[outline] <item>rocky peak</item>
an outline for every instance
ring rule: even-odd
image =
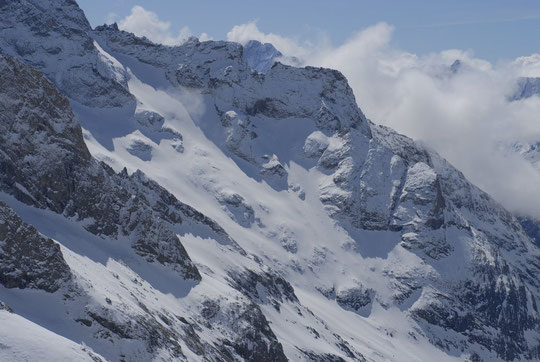
[[[0,201],[0,260],[0,284],[8,288],[29,288],[40,289],[53,293],[72,278],[71,271],[64,259],[59,245],[52,240],[44,237],[33,227],[22,221],[18,215],[6,204]]]
[[[174,47],[159,45],[124,31],[119,31],[109,24],[96,28],[96,36],[117,54],[131,55],[143,63],[155,65],[163,69],[168,79],[176,86],[199,89],[214,96],[219,110],[224,113],[230,110],[239,111],[251,116],[258,113],[273,117],[311,117],[317,120],[319,126],[324,129],[335,130],[341,127],[356,127],[365,122],[365,117],[358,108],[354,95],[345,77],[338,71],[329,69],[312,67],[299,68],[273,62],[265,74],[252,73],[248,60],[250,49],[255,49],[256,43],[247,48],[248,59],[246,56],[246,48],[236,43],[221,41],[200,42],[196,39]],[[237,109],[222,109],[231,105]],[[260,44],[265,49],[269,49],[267,44]],[[220,105],[221,100],[229,104]]]
[[[458,72],[459,72],[463,65],[462,64],[461,60],[457,59],[451,64],[450,69],[451,73],[455,74]]]
[[[125,106],[133,102],[120,70],[110,64],[91,38],[91,28],[83,12],[73,0],[15,0],[0,2],[0,50],[5,54],[19,58],[42,72],[73,100],[85,105],[105,107],[114,107]]]
[[[14,6],[11,16],[22,21],[15,24],[1,17],[0,41],[16,56],[44,71],[72,101],[84,94],[91,107],[106,108],[113,103],[101,103],[106,95],[119,96],[129,76],[119,59],[129,63],[138,80],[166,93],[170,85],[198,96],[205,107],[204,115],[182,114],[186,144],[185,155],[160,147],[161,155],[182,166],[171,171],[150,157],[134,161],[116,148],[108,154],[124,163],[147,168],[148,174],[168,181],[179,198],[189,191],[206,213],[216,215],[221,225],[181,201],[141,172],[118,172],[90,157],[66,101],[41,75],[6,57],[0,64],[6,86],[0,98],[1,109],[0,190],[29,205],[51,210],[112,243],[126,241],[139,259],[176,272],[175,276],[199,283],[185,295],[165,298],[125,269],[111,278],[114,288],[130,291],[122,297],[119,293],[82,311],[86,338],[100,334],[114,342],[144,340],[153,357],[162,352],[173,358],[197,359],[298,360],[363,360],[364,351],[373,359],[396,358],[429,340],[429,351],[438,356],[489,360],[538,359],[540,340],[539,286],[540,254],[515,218],[438,155],[388,128],[374,125],[362,113],[346,80],[339,71],[315,67],[297,68],[275,62],[264,74],[252,70],[243,47],[237,43],[191,40],[180,46],[164,46],[119,30],[117,26],[103,26],[90,33],[85,25],[66,34],[54,26],[42,35],[32,33],[32,22]],[[152,103],[151,111],[140,112],[139,127],[162,126],[177,115],[168,108]],[[50,68],[51,63],[81,60],[82,67]],[[97,91],[114,80],[121,88],[103,94]],[[28,39],[29,47],[14,46],[17,33]],[[63,41],[73,41],[76,52],[62,52]],[[82,277],[93,278],[85,267],[73,263]],[[93,71],[107,64],[102,83]],[[141,105],[147,106],[145,95],[133,90]],[[61,51],[47,52],[42,44],[58,46]],[[36,11],[47,11],[33,3],[20,1]],[[157,77],[143,78],[141,68]],[[98,277],[109,275],[109,264]],[[180,309],[190,318],[175,316]],[[82,261],[70,251],[71,260]],[[125,358],[120,351],[111,358]],[[89,37],[97,42],[87,47]],[[64,87],[66,78],[75,82]]]
[[[511,95],[510,100],[515,101],[524,99],[529,98],[535,95],[540,95],[540,77],[522,77],[518,79],[514,93]]]
[[[282,58],[282,53],[275,48],[272,44],[268,43],[262,43],[256,40],[251,40],[244,45],[243,56],[246,61],[251,68],[255,71],[261,73],[266,73],[281,56]]]
[[[59,177],[58,182],[52,182],[46,192],[54,195],[69,190],[69,180],[64,179],[65,175],[76,167],[84,167],[91,164],[91,157],[82,137],[81,128],[75,120],[67,99],[57,91],[53,84],[41,74],[21,62],[5,56],[0,56],[0,79],[4,86],[0,91],[0,141],[2,145],[0,156],[0,178],[3,188],[28,203],[42,203],[60,212],[64,209],[43,193],[43,184],[50,182],[52,178]],[[25,182],[28,188],[17,182],[29,174],[36,178],[36,183]],[[17,165],[17,160],[25,160]]]
[[[173,230],[180,231],[184,227],[197,224],[223,243],[233,243],[225,232],[213,221],[187,205],[179,202],[171,194],[138,172],[130,176],[126,172],[117,174],[105,164],[99,163],[91,157],[83,140],[81,128],[76,122],[68,102],[43,75],[18,61],[2,56],[0,60],[0,79],[6,87],[0,89],[0,124],[2,149],[0,153],[0,189],[14,196],[22,202],[82,220],[90,220],[85,227],[88,231],[105,238],[133,237],[136,252],[150,261],[156,261],[175,270],[187,279],[200,280],[199,274]]]
[[[86,163],[91,158],[83,139],[80,126],[77,122],[71,109],[69,102],[43,74],[12,58],[0,54],[0,78],[4,87],[0,90],[2,109],[1,135],[3,144],[13,148],[17,147],[17,153],[27,151],[36,156],[40,153],[46,154],[46,148],[61,144],[64,150],[77,157],[77,162]],[[6,137],[11,133],[15,133],[17,137]],[[36,145],[35,139],[41,139],[40,143]],[[42,149],[33,149],[34,145]],[[23,138],[23,132],[28,136]]]

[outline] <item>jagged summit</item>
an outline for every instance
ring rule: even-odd
[[[93,104],[102,107],[116,107],[125,106],[134,101],[127,90],[125,76],[118,72],[114,64],[102,54],[91,37],[91,28],[84,14],[74,0],[12,0],[0,3],[0,17],[2,17],[2,35],[0,39],[0,48],[3,54],[20,58],[37,69],[43,72],[64,92],[72,99],[85,105]]]
[[[200,42],[194,39],[175,47],[156,44],[110,25],[89,30],[73,2],[55,1],[46,4],[22,0],[0,5],[0,47],[15,58],[0,57],[0,131],[0,228],[1,260],[25,260],[42,268],[19,279],[14,264],[0,261],[0,270],[9,270],[9,278],[0,279],[0,318],[11,323],[20,317],[32,331],[62,342],[64,354],[111,360],[264,361],[532,360],[539,359],[540,331],[540,253],[516,219],[441,157],[388,128],[375,125],[364,116],[345,77],[339,71],[312,67],[299,68],[273,62],[263,73],[252,68],[274,50],[255,43],[264,50],[255,64],[240,44],[221,41]],[[44,36],[24,10],[58,22]],[[9,337],[13,351],[25,344],[41,348],[39,341]],[[64,282],[54,284],[41,277],[50,269]],[[55,8],[75,14],[63,24]],[[25,39],[32,52],[21,52],[16,39]],[[45,311],[37,305],[39,298],[48,301]],[[10,350],[0,349],[0,357],[9,359]],[[48,52],[50,46],[59,46],[61,52]],[[30,253],[22,239],[36,248]],[[57,62],[66,66],[51,68]]]
[[[462,68],[462,64],[461,60],[457,59],[451,64],[450,69],[450,71],[454,74],[458,72]]]
[[[516,90],[510,98],[512,101],[516,101],[532,97],[540,94],[540,78],[536,77],[522,77],[518,79],[516,86]]]
[[[63,233],[92,241],[93,248],[99,245],[107,258],[114,256],[127,267],[156,283],[152,273],[177,285],[152,284],[164,292],[176,291],[179,284],[185,293],[202,279],[199,270],[192,262],[178,236],[188,234],[210,239],[244,257],[246,253],[212,220],[189,206],[184,204],[139,171],[129,175],[125,169],[118,174],[104,164],[92,159],[84,143],[80,126],[76,123],[67,101],[42,74],[11,58],[0,56],[0,79],[4,85],[0,93],[0,107],[3,111],[0,121],[2,151],[0,159],[0,189],[9,202],[20,210],[26,210],[23,204],[52,211],[67,218],[64,231],[59,225],[46,229],[65,243]],[[65,310],[78,316],[73,321],[56,323],[52,331],[61,334],[79,324],[88,327],[95,325],[93,331],[114,331],[115,337],[107,337],[121,349],[122,340],[139,340],[141,345],[125,352],[131,359],[142,358],[137,356],[160,354],[175,358],[184,357],[179,341],[166,348],[168,339],[183,340],[197,338],[181,336],[185,332],[171,321],[166,329],[154,321],[157,311],[151,311],[132,293],[144,313],[124,307],[120,318],[113,309],[107,308],[109,297],[96,302],[85,288],[87,282],[79,264],[65,262],[66,253],[73,257],[73,252],[63,247],[64,257],[57,244],[40,236],[33,227],[25,224],[10,207],[0,202],[0,237],[2,241],[2,285],[7,288],[34,288],[49,292],[63,293],[71,302],[64,306]],[[244,343],[261,344],[261,353],[254,348],[253,353],[279,354],[280,350],[273,346],[267,346],[264,337],[257,337],[258,333],[267,333],[271,343],[275,343],[275,336],[267,331],[249,331],[243,326],[231,332],[229,344],[240,346]],[[257,319],[262,328],[266,322],[257,306],[249,304],[238,308],[248,318]],[[84,343],[94,346],[109,359],[117,359],[118,355],[99,346],[100,337],[88,333]],[[84,255],[95,263],[102,263],[100,254],[86,250]],[[82,229],[74,234],[67,220],[71,220]],[[80,244],[67,244],[77,250],[85,250],[84,243],[79,239]],[[208,346],[208,355],[218,356],[222,353]],[[188,321],[176,321],[186,328],[194,328]],[[10,292],[0,297],[9,302]],[[90,235],[96,235],[107,244],[97,240]],[[52,217],[43,213],[44,220]],[[137,319],[135,325],[130,324],[132,319]],[[122,296],[118,295],[117,300],[122,303]]]
[[[260,73],[266,73],[283,54],[275,48],[272,44],[268,43],[262,43],[256,40],[251,40],[244,45],[244,51],[243,56],[246,61],[252,69]]]

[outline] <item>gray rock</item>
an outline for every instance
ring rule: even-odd
[[[22,221],[18,215],[5,203],[0,202],[0,283],[7,288],[28,288],[39,289],[53,293],[72,279],[71,271],[64,259],[59,245],[52,240],[44,237],[38,233],[36,229]],[[5,309],[10,310],[7,306]]]
[[[107,166],[94,160],[90,155],[84,143],[80,127],[75,120],[67,99],[58,93],[53,85],[40,74],[21,63],[9,58],[0,57],[0,79],[5,87],[0,90],[0,131],[0,142],[3,146],[0,155],[0,188],[25,203],[81,220],[92,220],[84,227],[89,231],[102,237],[117,238],[121,236],[134,235],[134,249],[149,260],[159,262],[176,270],[185,278],[199,280],[200,276],[179,240],[171,230],[176,225],[200,224],[222,242],[232,242],[223,230],[214,222],[190,207],[181,203],[165,190],[139,173],[130,176],[126,173],[116,174]]]
[[[515,92],[510,96],[510,101],[516,101],[532,97],[540,94],[540,78],[536,77],[522,77],[518,79]]]
[[[2,25],[0,29],[0,48],[4,54],[20,58],[33,67],[45,73],[50,80],[56,83],[59,89],[68,94],[70,98],[84,105],[104,107],[120,107],[134,104],[134,99],[127,89],[127,82],[124,70],[117,67],[98,50],[91,36],[91,28],[84,14],[75,1],[41,0],[14,0],[0,3],[0,15]]]
[[[266,73],[282,55],[272,44],[268,43],[262,43],[256,40],[251,40],[244,45],[243,52],[243,56],[250,68],[257,72],[262,73]]]

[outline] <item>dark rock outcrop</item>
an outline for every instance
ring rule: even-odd
[[[11,0],[0,2],[0,16],[2,20],[0,31],[0,48],[4,54],[22,59],[36,69],[44,72],[51,81],[55,82],[58,88],[72,99],[84,105],[106,107],[118,107],[134,104],[133,96],[128,92],[124,71],[116,67],[96,46],[91,36],[92,29],[84,14],[74,0]]]
[[[0,57],[0,80],[4,86],[0,92],[0,143],[2,147],[0,154],[0,189],[27,204],[48,209],[71,218],[85,222],[85,229],[102,237],[115,238],[132,235],[136,252],[150,261],[156,261],[174,269],[187,279],[199,280],[200,276],[173,230],[179,230],[190,225],[200,225],[222,242],[232,242],[223,230],[214,222],[192,208],[180,202],[164,189],[138,172],[130,176],[125,172],[117,174],[109,167],[93,159],[84,143],[80,127],[75,119],[68,102],[44,76],[20,62],[7,57]]]
[[[40,289],[49,292],[54,292],[71,279],[71,271],[64,259],[59,245],[52,240],[40,235],[35,228],[22,221],[18,215],[6,203],[0,202],[0,284],[8,288],[27,288]]]

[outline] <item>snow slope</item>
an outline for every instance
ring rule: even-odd
[[[8,312],[4,310],[0,310],[0,322],[3,326],[0,330],[0,339],[2,342],[0,350],[0,359],[6,361],[30,361],[38,358],[45,361],[60,361],[64,362],[73,361],[105,361],[102,357],[96,354],[89,348],[83,345],[80,345],[66,338],[61,337],[40,326],[33,323],[13,313]]]

